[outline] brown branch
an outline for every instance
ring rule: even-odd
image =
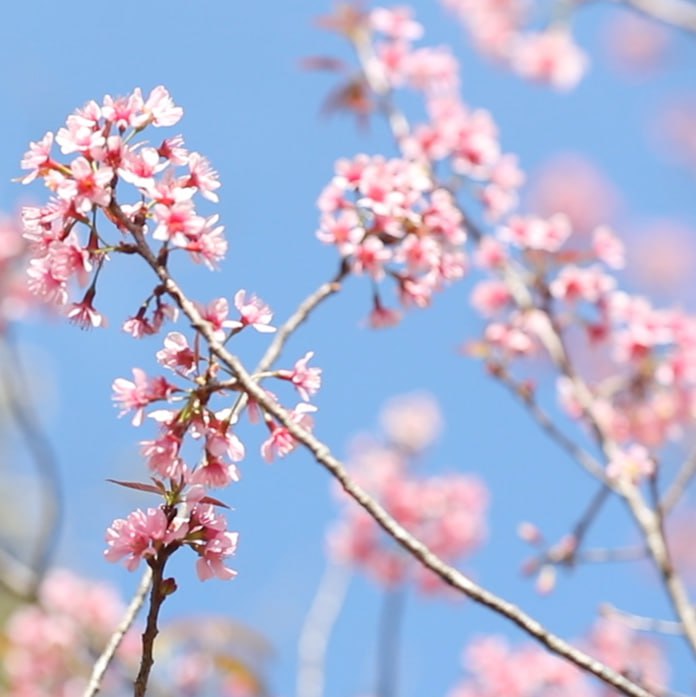
[[[569,437],[555,424],[547,413],[543,410],[535,399],[532,391],[519,384],[502,368],[491,370],[491,375],[501,383],[515,397],[523,403],[532,417],[544,432],[574,460],[580,464],[590,475],[606,484],[607,482],[603,467],[592,455]]]
[[[622,4],[644,15],[649,18],[654,19],[678,29],[696,33],[696,4],[683,0],[614,0],[617,4]]]
[[[537,311],[541,320],[538,324],[537,335],[559,373],[567,377],[572,385],[584,419],[608,461],[621,452],[619,446],[605,434],[594,411],[594,398],[587,384],[576,374],[565,346],[562,333],[550,311],[539,308],[529,287],[524,270],[513,259],[503,265],[501,274],[508,287],[513,303],[522,311]],[[638,488],[629,483],[619,483],[613,488],[624,500],[643,535],[652,560],[660,575],[675,613],[684,626],[685,634],[692,652],[696,655],[696,613],[683,584],[672,563],[661,523],[659,511],[651,509]],[[367,48],[356,44],[356,50],[367,82],[377,94],[390,100],[387,116],[398,146],[405,131],[401,122],[408,120],[391,105],[391,89],[382,78],[380,68]],[[460,209],[474,240],[479,241],[483,236],[464,211]],[[650,0],[629,0],[633,3],[638,3],[655,6]]]
[[[112,661],[125,635],[131,627],[144,602],[152,580],[152,573],[149,566],[143,575],[136,591],[120,623],[110,638],[106,647],[95,663],[89,682],[82,697],[93,697],[101,690],[101,683],[105,673]]]
[[[655,697],[651,692],[558,637],[536,620],[513,604],[501,598],[474,582],[456,569],[447,564],[404,528],[392,517],[353,480],[341,462],[331,454],[330,449],[310,432],[291,420],[287,411],[268,397],[264,389],[253,380],[238,358],[227,350],[215,337],[211,325],[203,318],[193,302],[186,296],[164,266],[157,259],[146,243],[141,229],[127,220],[114,203],[116,217],[135,237],[140,254],[158,276],[168,294],[191,322],[191,326],[205,338],[213,354],[237,377],[241,386],[259,406],[278,420],[298,442],[303,444],[313,455],[317,462],[324,466],[339,482],[347,493],[399,544],[446,583],[476,601],[511,621],[554,653],[568,660],[623,693],[632,697]]]
[[[154,642],[159,632],[158,625],[159,611],[168,594],[164,577],[164,570],[169,555],[164,547],[156,557],[149,561],[152,572],[150,596],[150,604],[145,629],[142,635],[142,653],[139,671],[134,683],[134,697],[144,697],[147,691],[149,677],[154,661]]]
[[[536,327],[538,337],[558,372],[568,378],[572,386],[584,420],[589,427],[596,442],[609,462],[622,451],[619,446],[604,433],[594,409],[594,398],[587,384],[576,374],[565,346],[562,332],[550,310],[539,308],[528,285],[524,270],[518,263],[511,260],[503,264],[501,274],[509,290],[513,302],[522,312],[537,311],[540,319]],[[643,535],[652,560],[660,575],[675,613],[684,626],[685,634],[692,652],[696,655],[696,613],[684,586],[672,563],[658,512],[650,507],[638,488],[629,483],[617,483],[613,488],[624,500]],[[381,78],[373,60],[363,60],[361,65],[369,85],[379,94],[389,96],[389,89]],[[472,223],[470,217],[460,209],[475,240],[479,241],[484,235]],[[402,130],[392,130],[398,145],[402,136]],[[357,47],[359,59],[366,54]],[[607,482],[603,474],[602,481]]]

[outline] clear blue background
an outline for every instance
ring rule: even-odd
[[[328,1],[265,3],[167,0],[57,3],[44,1],[8,4],[0,27],[0,85],[4,107],[0,112],[0,206],[7,211],[45,193],[11,184],[28,143],[61,126],[68,113],[88,100],[166,85],[186,113],[175,132],[183,132],[188,145],[209,157],[223,180],[219,210],[231,244],[227,260],[217,275],[182,263],[174,270],[190,294],[204,301],[247,288],[271,303],[279,322],[336,269],[335,253],[315,240],[317,196],[330,177],[335,159],[361,152],[391,154],[389,133],[377,120],[362,133],[348,117],[320,118],[320,106],[335,82],[335,76],[302,72],[299,60],[312,54],[351,56],[338,37],[316,29],[314,18],[331,10]],[[427,388],[441,402],[448,428],[433,455],[433,471],[455,468],[481,473],[492,490],[489,543],[467,566],[479,581],[521,605],[563,636],[578,636],[589,628],[599,601],[609,600],[626,609],[667,617],[670,613],[649,570],[639,567],[583,568],[561,582],[555,594],[541,599],[518,572],[527,551],[514,534],[518,521],[532,519],[555,539],[571,527],[596,486],[538,433],[525,413],[485,376],[482,366],[458,355],[457,348],[481,328],[468,303],[471,278],[442,293],[428,311],[414,312],[396,329],[373,333],[359,326],[369,310],[370,289],[364,279],[349,279],[342,294],[325,305],[287,346],[285,366],[311,349],[325,373],[316,432],[341,455],[354,432],[374,428],[381,403],[394,394]],[[136,442],[153,434],[117,419],[111,400],[111,381],[139,366],[152,371],[162,337],[135,342],[117,330],[123,318],[134,313],[149,288],[148,277],[129,259],[117,259],[106,272],[99,298],[111,321],[109,330],[84,333],[59,321],[22,327],[21,337],[37,386],[38,415],[56,445],[65,484],[68,511],[56,561],[95,577],[110,578],[130,594],[137,578],[102,561],[103,532],[112,520],[149,500],[106,483],[105,478],[145,478]],[[463,96],[470,105],[490,109],[500,126],[504,148],[519,153],[524,169],[533,170],[557,150],[581,150],[602,166],[622,190],[631,219],[676,216],[694,226],[694,179],[683,170],[666,166],[645,137],[662,101],[696,88],[694,39],[674,33],[669,71],[654,80],[625,81],[611,72],[599,54],[588,79],[573,93],[561,96],[528,85],[483,63],[470,49],[463,33],[436,3],[422,0],[413,4],[427,31],[424,43],[451,43],[462,60]],[[242,534],[235,582],[197,582],[190,557],[179,563],[179,592],[165,604],[164,618],[199,613],[224,613],[260,630],[276,647],[269,680],[277,695],[291,695],[294,689],[298,632],[322,571],[324,529],[334,514],[327,475],[303,451],[269,466],[257,455],[262,432],[251,429],[242,482],[223,495],[235,508],[230,521]],[[469,604],[411,597],[406,608],[400,679],[402,697],[445,694],[459,676],[459,654],[468,637],[493,631],[524,639],[506,623]],[[330,647],[327,695],[342,697],[372,690],[379,588],[359,578],[353,586]],[[619,545],[634,539],[620,506],[607,509],[590,542]],[[610,11],[594,5],[583,10],[577,23],[580,42],[597,57],[598,30]],[[690,690],[693,674],[678,640],[666,644],[681,690]],[[252,336],[240,349],[249,366],[259,357],[266,340]]]

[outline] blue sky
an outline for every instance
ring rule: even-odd
[[[339,39],[316,28],[314,18],[330,10],[329,0],[275,3],[157,0],[111,4],[76,0],[68,4],[41,1],[7,5],[0,28],[0,86],[6,107],[0,112],[0,207],[9,212],[41,191],[28,192],[12,182],[28,142],[58,128],[72,110],[89,100],[165,84],[186,114],[177,127],[191,147],[208,156],[222,177],[220,212],[231,246],[223,270],[214,274],[182,264],[174,270],[192,295],[206,301],[244,287],[262,296],[282,319],[336,268],[335,254],[316,240],[316,198],[331,176],[334,160],[360,152],[392,154],[391,139],[382,123],[360,132],[349,117],[321,118],[321,106],[334,77],[303,72],[299,61],[310,54],[350,55]],[[311,349],[325,373],[316,430],[342,456],[353,433],[376,428],[380,404],[395,394],[426,388],[442,403],[447,429],[433,455],[433,471],[453,468],[480,473],[491,487],[490,543],[467,564],[477,579],[528,609],[562,635],[577,636],[588,628],[599,599],[665,617],[669,612],[649,571],[622,567],[580,569],[547,598],[540,598],[517,571],[527,551],[514,535],[518,521],[532,518],[553,537],[569,530],[595,486],[535,430],[526,414],[486,377],[481,366],[458,355],[457,347],[481,327],[468,306],[471,278],[442,293],[428,311],[411,313],[396,329],[373,333],[360,326],[369,309],[370,288],[364,279],[355,278],[296,335],[287,347],[287,365]],[[111,402],[111,382],[137,366],[152,370],[160,338],[135,342],[117,330],[123,318],[134,312],[147,289],[147,276],[120,258],[109,268],[101,294],[112,328],[87,334],[60,322],[31,323],[19,333],[38,391],[39,416],[56,446],[65,483],[68,512],[56,561],[132,590],[137,578],[102,561],[103,532],[112,519],[148,502],[104,480],[144,477],[136,442],[145,436],[117,417]],[[527,84],[486,64],[471,51],[462,32],[434,1],[412,3],[426,27],[426,43],[451,43],[462,61],[463,97],[470,105],[490,109],[501,129],[504,149],[519,153],[523,167],[531,172],[557,151],[580,150],[599,164],[622,191],[630,220],[672,216],[696,226],[692,176],[666,164],[646,137],[658,104],[696,89],[694,41],[675,34],[669,70],[657,79],[625,82],[598,56],[587,80],[573,93],[561,96]],[[260,630],[276,647],[270,682],[280,696],[293,692],[297,635],[323,568],[323,534],[334,512],[327,475],[302,452],[268,466],[258,457],[259,432],[250,431],[242,482],[224,497],[235,507],[231,525],[242,533],[235,582],[199,584],[189,563],[180,564],[180,591],[166,603],[165,616],[223,612]],[[499,631],[522,639],[503,622],[465,602],[456,605],[410,597],[407,604],[402,662],[402,697],[445,694],[458,675],[458,656],[468,636]],[[357,578],[336,629],[328,671],[329,695],[347,697],[372,688],[379,588]],[[608,509],[594,541],[621,543],[633,538],[620,506]],[[577,22],[580,41],[596,56],[597,30],[609,12],[600,6],[585,9]],[[677,641],[669,654],[684,690],[692,678]],[[253,337],[239,350],[250,365],[265,347],[264,337]]]

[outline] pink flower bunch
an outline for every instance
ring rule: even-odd
[[[4,635],[6,642],[1,653],[0,664],[3,677],[3,693],[9,697],[32,695],[39,697],[76,697],[83,694],[92,667],[94,654],[100,652],[120,619],[124,609],[122,601],[113,588],[105,584],[87,581],[65,570],[53,570],[43,581],[39,594],[39,604],[24,606],[14,611],[5,625]],[[118,680],[117,676],[125,663],[130,671],[138,656],[138,632],[130,631],[119,649],[116,665],[106,676],[105,693],[109,694]]]
[[[515,156],[501,152],[496,125],[488,111],[469,109],[459,98],[459,66],[456,59],[446,49],[428,47],[412,51],[409,41],[423,33],[414,29],[419,26],[403,8],[389,10],[378,8],[370,16],[370,25],[387,38],[376,42],[376,51],[390,88],[409,86],[422,92],[429,121],[424,124],[418,124],[409,132],[401,135],[399,145],[405,157],[422,163],[429,172],[438,163],[442,171],[442,161],[447,161],[456,180],[464,177],[469,180],[489,219],[497,220],[517,204],[517,191],[524,181]],[[440,172],[440,179],[444,180],[444,173]]]
[[[590,697],[595,694],[590,684],[574,666],[551,655],[536,645],[526,644],[518,648],[510,646],[504,638],[495,636],[486,636],[472,640],[463,653],[462,662],[467,676],[448,693],[449,697]]]
[[[606,225],[597,227],[589,239],[584,235],[576,235],[566,215],[559,213],[547,218],[530,215],[514,215],[498,226],[495,234],[481,238],[475,257],[477,265],[492,276],[478,282],[471,294],[471,303],[488,321],[481,344],[477,344],[477,353],[507,363],[511,357],[532,354],[538,350],[540,333],[549,327],[546,313],[538,308],[550,308],[562,328],[573,326],[586,327],[587,338],[597,339],[601,335],[608,304],[615,293],[617,282],[611,272],[624,264],[623,244]],[[504,271],[506,264],[518,264],[525,270],[526,279],[533,302],[521,310],[514,301],[512,289]]]
[[[368,274],[376,283],[389,276],[396,282],[403,305],[428,306],[433,292],[464,274],[466,261],[461,247],[466,237],[462,215],[448,191],[435,186],[426,168],[416,162],[359,155],[352,160],[339,160],[334,178],[321,194],[318,205],[322,215],[318,237],[322,242],[334,245],[355,274]]]
[[[125,606],[115,588],[108,584],[84,579],[67,570],[53,569],[42,581],[37,604],[23,605],[11,613],[4,627],[0,664],[3,693],[6,697],[81,697],[85,692],[96,655],[102,651],[125,612]],[[259,694],[265,641],[259,636],[250,652],[248,644],[252,631],[246,628],[240,640],[240,625],[219,618],[195,616],[160,626],[163,641],[158,646],[157,663],[162,667],[152,679],[151,691],[161,694],[215,694],[224,697]],[[101,683],[99,693],[109,697],[122,696],[133,693],[133,676],[137,670],[140,659],[142,629],[135,626],[127,632]],[[219,527],[203,506],[197,514],[199,528],[189,530],[190,544],[201,549],[200,563],[207,571],[216,571],[220,551],[229,547],[233,541],[212,532]],[[228,669],[229,662],[240,667],[235,672]],[[224,576],[230,571],[219,568]]]
[[[29,172],[21,181],[26,184],[40,178],[55,196],[43,207],[26,207],[23,211],[24,236],[31,242],[32,257],[29,263],[29,288],[35,293],[60,306],[68,305],[72,283],[90,286],[82,299],[68,308],[69,317],[83,326],[102,326],[105,320],[93,306],[98,272],[111,252],[134,252],[134,247],[121,238],[111,243],[107,242],[98,226],[100,212],[124,233],[138,232],[162,243],[170,251],[187,250],[194,261],[213,267],[224,257],[227,247],[217,216],[204,217],[197,212],[194,197],[198,195],[217,202],[218,175],[202,155],[186,150],[181,136],[165,139],[156,147],[136,138],[146,129],[172,126],[181,119],[182,109],[174,105],[165,87],[154,88],[146,99],[138,88],[128,97],[116,98],[107,95],[100,104],[92,100],[68,118],[66,124],[55,135],[49,131],[40,141],[32,143],[22,162],[22,168]],[[52,154],[54,143],[68,159],[64,162]],[[124,201],[119,184],[133,187]],[[154,323],[155,327],[162,321],[162,308],[158,302],[159,315]]]
[[[111,561],[124,560],[131,571],[143,560],[153,560],[160,552],[167,553],[186,544],[199,553],[197,568],[200,579],[232,578],[235,574],[222,563],[224,559],[234,553],[238,533],[227,532],[225,517],[214,512],[213,505],[221,503],[206,495],[206,489],[224,487],[239,480],[238,463],[245,458],[245,446],[233,430],[238,415],[229,407],[215,410],[211,401],[235,391],[235,381],[218,381],[218,371],[200,351],[198,341],[192,347],[181,332],[171,332],[164,338],[164,346],[157,354],[158,361],[188,385],[179,387],[162,376],[150,377],[141,369],[133,369],[133,380],[118,378],[113,382],[114,401],[123,414],[134,412],[133,425],[142,426],[146,416],[159,424],[159,434],[154,439],[141,441],[141,451],[146,460],[154,485],[125,483],[132,487],[160,495],[165,499],[162,506],[132,513],[128,518],[115,521],[108,532],[106,558]],[[206,306],[198,305],[201,316],[208,322],[219,342],[249,326],[261,332],[275,331],[270,324],[272,312],[261,300],[240,290],[234,297],[240,319],[229,319],[229,306],[225,299],[217,299]],[[304,400],[291,411],[293,421],[311,429],[311,413],[317,408],[308,402],[321,386],[321,369],[308,365],[314,353],[310,351],[291,368],[274,371],[268,375],[290,384]],[[295,438],[269,415],[264,414],[270,435],[260,448],[266,461],[290,453],[296,445]],[[196,466],[188,466],[183,451],[187,438],[203,451]],[[257,415],[253,404],[249,416]]]
[[[462,661],[467,676],[449,692],[449,697],[594,697],[608,693],[597,689],[580,670],[565,661],[553,656],[537,645],[527,644],[513,648],[503,637],[485,636],[474,640],[465,648]],[[665,684],[667,678],[666,663],[660,647],[654,640],[635,633],[619,622],[605,619],[597,622],[583,643],[591,654],[610,667],[653,690]]]
[[[448,47],[429,47],[414,49],[412,42],[423,36],[423,27],[411,17],[411,9],[406,7],[386,8],[380,7],[374,9],[367,17],[368,27],[381,38],[375,41],[375,48],[384,78],[392,88],[406,86],[430,94],[453,91],[459,87],[459,64]]]
[[[471,35],[477,48],[484,54],[507,66],[522,77],[549,85],[556,89],[567,90],[576,86],[586,72],[588,59],[584,52],[573,41],[569,27],[551,23],[543,32],[526,31],[528,3],[524,0],[442,0],[444,5],[456,15]]]
[[[696,319],[681,311],[656,309],[644,298],[621,291],[614,272],[624,267],[624,245],[607,226],[596,227],[591,235],[575,233],[567,217],[559,213],[545,219],[532,215],[510,217],[497,228],[495,235],[482,238],[475,256],[476,263],[490,274],[474,287],[470,302],[488,320],[480,341],[471,345],[472,352],[489,360],[491,365],[509,366],[514,358],[540,353],[541,337],[550,331],[550,321],[563,336],[592,397],[594,417],[609,437],[626,447],[634,443],[653,449],[680,435],[692,418],[696,397],[695,337]],[[557,393],[566,411],[576,419],[584,414],[571,381],[561,375]],[[531,301],[521,307],[513,298],[513,287],[504,269],[511,264],[523,274]],[[610,470],[617,473],[618,464]]]
[[[198,554],[197,573],[201,581],[216,577],[226,581],[233,578],[237,572],[224,565],[227,558],[235,553],[239,533],[228,531],[225,517],[215,512],[214,506],[209,502],[202,487],[194,487],[180,497],[176,504],[147,509],[147,513],[139,509],[130,514],[127,519],[116,519],[107,532],[107,548],[104,555],[108,561],[116,562],[125,559],[125,566],[132,572],[142,560],[152,560],[163,554],[168,556],[182,546],[187,545]]]
[[[440,557],[450,562],[459,560],[476,550],[486,535],[484,518],[488,498],[485,486],[476,477],[453,473],[426,477],[415,473],[412,466],[437,434],[440,416],[432,399],[422,396],[411,395],[400,406],[395,399],[388,406],[383,416],[388,432],[388,441],[382,445],[367,437],[356,441],[351,459],[351,474],[371,495],[375,496],[395,519]],[[443,590],[441,581],[405,555],[363,510],[346,502],[341,511],[341,518],[329,533],[329,550],[333,557],[341,562],[355,565],[382,583],[392,585],[414,580],[423,591]],[[393,428],[393,420],[400,413],[411,417],[415,423],[419,411],[428,424],[415,439],[403,428]]]

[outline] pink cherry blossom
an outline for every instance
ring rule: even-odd
[[[103,207],[108,206],[112,195],[110,187],[114,173],[111,167],[105,166],[100,167],[95,170],[92,164],[83,157],[79,157],[71,163],[71,178],[63,177],[57,184],[56,194],[63,199],[73,201],[77,210],[83,213],[90,212],[95,205]]]
[[[164,340],[164,348],[157,352],[156,356],[159,363],[164,366],[183,375],[187,375],[193,372],[197,365],[196,355],[188,345],[186,337],[179,332],[169,332]]]
[[[408,451],[416,452],[423,450],[436,440],[443,428],[442,414],[439,405],[432,395],[425,393],[415,393],[408,395],[401,395],[387,401],[380,412],[380,423],[386,435],[393,444]]]
[[[269,306],[264,303],[261,299],[254,295],[247,299],[245,290],[240,290],[235,294],[234,301],[235,305],[241,316],[240,320],[230,321],[229,326],[239,328],[250,326],[262,333],[269,333],[277,331],[270,324],[273,314]]]
[[[197,303],[197,308],[203,319],[210,323],[212,326],[215,339],[220,342],[224,340],[227,329],[238,327],[238,322],[228,319],[229,309],[229,305],[227,299],[223,298],[219,298],[210,302],[207,306],[203,306]]]
[[[611,479],[625,483],[637,484],[646,477],[651,476],[655,473],[656,469],[655,462],[645,447],[639,444],[633,444],[626,450],[615,455],[607,465],[607,476]]]
[[[130,572],[136,569],[142,559],[155,556],[162,546],[181,540],[186,532],[186,527],[172,528],[161,508],[149,508],[146,513],[139,509],[130,514],[127,519],[116,519],[107,531],[106,537],[108,546],[104,553],[105,558],[109,561],[116,562],[124,558],[126,567]]]
[[[194,152],[189,154],[187,163],[189,168],[190,174],[188,178],[184,181],[183,185],[196,188],[201,195],[211,201],[218,202],[219,198],[215,191],[221,186],[218,173],[211,166],[208,160],[198,153]]]
[[[586,71],[588,64],[588,58],[574,42],[568,31],[552,29],[542,33],[530,33],[519,36],[513,44],[510,59],[513,69],[524,77],[548,84],[559,90],[569,90],[576,86]]]
[[[174,388],[162,377],[150,378],[142,369],[133,368],[134,381],[130,381],[124,378],[117,378],[113,383],[112,388],[114,392],[113,400],[121,405],[120,417],[131,410],[135,410],[132,422],[134,426],[141,426],[144,414],[144,408],[155,401],[167,399]]]
[[[297,442],[286,427],[271,420],[269,424],[270,436],[261,446],[261,453],[263,457],[267,462],[271,462],[277,457],[284,457],[295,449]],[[312,413],[317,411],[316,406],[305,403],[299,403],[290,413],[290,418],[292,422],[301,426],[306,429],[311,430],[313,423]]]
[[[158,439],[147,441],[140,441],[141,453],[146,458],[149,469],[162,477],[176,480],[180,480],[186,476],[187,470],[186,465],[180,454],[182,439],[175,431],[167,430]]]
[[[181,118],[183,114],[183,109],[175,105],[168,91],[162,86],[158,86],[153,89],[145,102],[143,106],[143,111],[148,117],[148,122],[157,127],[167,127],[176,124]]]
[[[24,156],[21,162],[22,169],[31,170],[30,173],[21,179],[22,184],[28,184],[44,174],[51,163],[51,152],[53,141],[53,133],[47,132],[40,141],[30,143],[30,148]]]
[[[236,551],[239,533],[227,531],[227,522],[223,516],[217,513],[212,505],[199,503],[192,508],[187,526],[188,532],[187,542],[199,556],[196,565],[198,576],[201,581],[216,577],[222,580],[230,580],[236,576],[237,572],[225,566],[226,558],[233,555]]]
[[[230,483],[240,481],[240,476],[239,471],[235,464],[227,462],[220,457],[216,457],[212,453],[206,452],[205,458],[193,472],[190,477],[189,482],[192,484],[198,484],[212,488],[219,488],[228,486]]]
[[[549,252],[557,252],[570,236],[572,232],[568,218],[560,213],[546,220],[531,216],[524,217],[520,216],[515,216],[508,221],[507,225],[501,228],[500,237],[505,241],[525,249],[537,250]]]
[[[67,310],[67,316],[69,320],[84,329],[103,327],[107,326],[107,320],[100,312],[95,309],[92,303],[94,296],[94,292],[88,292],[80,303],[73,303],[71,307]]]
[[[386,35],[393,39],[399,39],[409,41],[420,39],[424,31],[422,25],[413,19],[411,8],[403,6],[401,7],[386,8],[380,7],[374,8],[369,15],[370,24],[373,29]]]
[[[310,351],[302,358],[297,361],[292,371],[284,370],[279,371],[278,376],[284,379],[290,380],[296,388],[304,401],[309,401],[311,395],[315,394],[319,389],[321,385],[321,376],[322,370],[319,368],[310,368],[307,364],[315,353]]]

